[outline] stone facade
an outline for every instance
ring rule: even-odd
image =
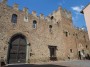
[[[26,63],[44,62],[51,61],[50,58],[50,50],[49,46],[56,47],[55,52],[56,52],[56,56],[57,60],[63,60],[74,59],[78,59],[78,51],[82,51],[82,50],[86,51],[87,50],[89,55],[90,47],[89,40],[87,32],[81,29],[78,29],[74,28],[72,21],[72,17],[70,12],[66,10],[61,7],[60,7],[55,11],[53,13],[46,17],[45,18],[43,14],[40,14],[40,16],[37,16],[35,11],[33,11],[31,15],[30,13],[29,15],[27,7],[26,9],[25,7],[21,12],[18,8],[18,5],[16,4],[15,3],[13,7],[11,7],[6,4],[7,2],[7,0],[2,0],[2,2],[0,4],[0,57],[4,59],[6,61],[8,61],[8,53],[10,45],[10,39],[15,35],[16,35],[20,34],[25,36],[27,44],[26,55]],[[14,23],[11,21],[12,17],[13,14],[17,15],[17,23]],[[35,27],[33,27],[33,21],[36,21]]]

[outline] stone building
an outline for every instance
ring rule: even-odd
[[[78,59],[78,56],[79,52],[83,50],[89,54],[90,47],[89,44],[89,40],[87,32],[85,30],[81,29],[74,28],[72,21],[72,19],[71,12],[70,12],[66,10],[61,7],[59,7],[56,11],[52,12],[49,16],[45,17],[44,16],[43,14],[40,14],[40,16],[37,16],[35,11],[32,11],[32,14],[29,14],[27,8],[23,8],[23,10],[22,11],[18,9],[18,5],[16,4],[13,5],[13,7],[7,5],[7,0],[2,0],[2,2],[0,4],[0,58],[6,60],[4,61],[8,64],[17,63],[30,63],[41,62],[45,62],[57,60],[63,60],[74,59]]]
[[[89,21],[90,15],[90,3],[83,9],[82,9],[81,13],[84,14],[85,19],[88,31],[89,39],[90,41],[90,25],[89,27],[90,23],[90,19]]]

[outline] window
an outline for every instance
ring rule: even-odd
[[[49,25],[49,30],[51,33],[52,29],[52,25]]]
[[[49,25],[49,28],[52,28],[52,25]]]
[[[51,16],[51,20],[53,20],[53,18],[55,17]]]
[[[4,50],[6,50],[6,48],[8,47],[4,46]]]
[[[35,19],[33,22],[33,28],[36,28],[37,24],[37,21]]]
[[[58,27],[59,26],[59,22],[57,22]]]
[[[78,40],[78,34],[76,32],[76,37]]]
[[[86,44],[86,49],[88,47]]]
[[[25,19],[28,19],[27,15],[26,17],[25,15]]]
[[[50,57],[56,57],[56,50],[57,46],[49,46],[50,52]]]
[[[50,60],[57,60],[56,54],[57,46],[47,46],[49,47],[50,55]]]
[[[67,37],[68,36],[68,32],[65,32],[65,36]]]
[[[17,23],[17,16],[18,15],[14,14],[12,16],[11,22],[13,23]]]
[[[63,33],[64,33],[67,38],[69,34],[70,36],[70,33],[68,31],[64,30]]]
[[[70,49],[71,54],[72,53],[72,49]]]
[[[86,39],[85,35],[84,34],[83,38]]]
[[[27,22],[28,22],[28,15],[25,15],[24,17],[24,21]]]
[[[24,21],[27,22],[28,22],[28,17],[26,16],[24,16]]]
[[[75,34],[72,35],[75,36]]]

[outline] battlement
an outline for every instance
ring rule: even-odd
[[[45,18],[49,23],[51,21],[50,16],[48,16]]]
[[[32,15],[36,17],[37,17],[37,15],[36,11],[32,11]]]
[[[59,7],[58,8],[58,9],[52,12],[49,16],[53,15],[54,16],[58,14],[58,15],[61,14],[61,16],[67,18],[68,19],[72,19],[72,15],[71,12],[65,9],[64,10],[61,6]]]
[[[43,14],[40,14],[40,18],[43,19],[45,18]]]
[[[18,10],[18,4],[15,3],[13,6],[13,9]]]
[[[59,14],[62,9],[61,5],[60,7],[59,5],[58,9],[49,14],[48,16],[52,16],[56,15],[57,12],[59,12]]]
[[[60,6],[57,10],[54,11],[46,17],[43,16],[45,15],[41,13],[38,17],[36,11],[32,11],[32,12],[30,15],[28,8],[25,7],[21,10],[19,10],[19,5],[15,3],[13,6],[11,6],[7,5],[7,0],[2,0],[2,2],[0,4],[0,55],[1,59],[6,60],[2,62],[5,62],[6,64],[19,63],[31,63],[44,62],[62,60],[70,60],[77,59],[78,57],[77,53],[79,52],[76,50],[86,50],[89,49],[89,41],[88,34],[81,30],[85,30],[83,28],[78,30],[73,27],[71,19],[71,13],[68,11],[64,9]],[[19,50],[19,52],[15,51],[18,50]],[[80,43],[80,48],[79,46]],[[87,49],[86,48],[87,45]],[[17,58],[18,57],[20,58]],[[7,59],[8,58],[10,59]]]
[[[74,26],[74,30],[75,29],[79,31],[87,32],[87,31],[86,27],[79,28],[79,27]]]
[[[62,17],[64,17],[68,19],[72,19],[72,17],[71,12],[66,10],[67,9],[63,9],[60,5],[57,10],[54,11],[46,17],[44,17],[44,14],[40,14],[39,17],[40,18],[44,20],[51,21],[53,20],[53,22],[57,22],[59,19],[60,21]],[[12,8],[13,9],[17,11],[19,11],[19,6],[18,8],[19,5],[15,3]],[[28,8],[23,8],[23,10],[22,10],[25,15],[28,15],[29,13]],[[35,17],[37,17],[37,15],[36,11],[32,11],[32,15]],[[2,0],[1,4],[2,3],[3,4],[7,4],[7,0]]]
[[[66,10],[67,9],[62,9],[62,13],[63,15],[62,16],[69,19],[72,19],[72,15],[71,12]]]
[[[24,7],[23,9],[23,13],[24,11],[27,15],[28,13],[28,8]]]
[[[7,3],[8,0],[2,0],[3,5],[4,4],[8,4]]]

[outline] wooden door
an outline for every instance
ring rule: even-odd
[[[18,35],[14,37],[11,39],[11,42],[9,48],[9,52],[8,56],[9,54],[8,58],[8,62],[9,64],[14,63],[25,63],[26,61],[26,44],[27,46],[26,42],[25,37]]]

